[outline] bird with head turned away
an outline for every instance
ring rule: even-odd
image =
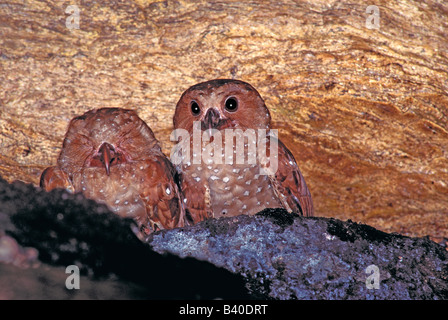
[[[80,192],[86,197],[105,204],[114,212],[120,216],[134,218],[137,222],[143,234],[148,234],[153,231],[161,229],[168,229],[185,226],[185,212],[178,184],[178,173],[167,157],[163,154],[158,142],[149,126],[132,110],[117,108],[102,108],[89,111],[80,116],[73,118],[70,122],[56,166],[45,169],[41,176],[40,184],[42,188],[48,191],[56,188],[62,188],[72,192]]]

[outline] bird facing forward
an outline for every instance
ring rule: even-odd
[[[134,111],[117,108],[103,108],[89,111],[82,115],[74,118],[70,122],[56,166],[45,169],[41,176],[40,185],[47,191],[57,188],[63,188],[73,192],[81,192],[87,197],[106,204],[112,211],[123,217],[130,217],[136,220],[144,234],[157,230],[184,226],[185,214],[177,182],[177,172],[169,160],[163,153],[151,129]]]
[[[194,85],[184,92],[177,104],[173,120],[175,131],[174,137],[179,143],[172,153],[171,157],[181,175],[181,187],[188,217],[195,223],[213,217],[235,216],[241,214],[252,215],[266,208],[281,208],[307,216],[313,216],[314,210],[310,192],[293,156],[286,146],[272,134],[270,113],[259,93],[250,84],[236,80],[219,79]],[[261,153],[264,144],[266,151]],[[241,151],[245,155],[241,159]]]

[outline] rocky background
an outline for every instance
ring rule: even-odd
[[[16,179],[37,184],[42,170],[56,161],[69,120],[91,108],[120,107],[135,109],[152,128],[168,155],[173,145],[169,140],[175,104],[184,90],[195,83],[215,78],[235,78],[249,82],[261,93],[272,113],[275,127],[280,129],[280,137],[293,152],[311,190],[317,215],[359,221],[381,229],[416,236],[430,235],[438,241],[448,236],[448,134],[447,130],[448,72],[448,4],[443,0],[407,1],[280,1],[117,1],[23,1],[11,0],[0,4],[0,175],[10,182]],[[379,29],[367,29],[366,22],[375,22],[366,10],[372,3],[379,8]],[[79,29],[73,28],[76,21],[68,5],[76,5],[79,10]]]
[[[448,299],[448,254],[446,248],[426,238],[415,238],[385,233],[369,226],[331,218],[316,217],[306,218],[289,214],[285,210],[267,209],[257,215],[207,220],[192,227],[160,231],[152,234],[143,242],[136,237],[132,231],[134,225],[130,219],[123,219],[108,211],[107,207],[78,195],[73,195],[61,190],[54,190],[49,193],[20,182],[9,184],[0,178],[0,263],[0,299],[236,299],[433,299]],[[74,264],[80,271],[79,290],[66,290],[66,280],[71,273],[66,274],[64,268]],[[178,313],[170,306],[165,312]]]
[[[178,299],[203,299],[224,298],[241,299],[250,297],[242,277],[210,263],[191,258],[182,259],[170,253],[160,254],[153,251],[136,236],[132,230],[135,225],[131,219],[123,219],[112,213],[103,205],[79,195],[73,195],[61,190],[56,190],[48,193],[21,182],[10,184],[0,178],[0,299]],[[67,266],[76,266],[82,277],[79,281],[79,290],[66,288],[66,281],[73,272],[66,272]]]

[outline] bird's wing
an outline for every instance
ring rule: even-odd
[[[52,166],[54,167],[49,167],[44,170],[41,175],[40,182],[40,187],[47,191],[54,190],[52,189],[60,188],[65,189],[73,193],[75,191],[74,187],[69,178],[67,174],[57,166]]]
[[[213,214],[211,208],[210,189],[207,183],[202,181],[200,182],[196,181],[191,175],[182,173],[181,176],[181,186],[184,199],[186,207],[186,214],[189,221],[194,224],[207,219],[213,217]]]
[[[177,172],[169,160],[164,155],[152,157],[146,161],[150,162],[143,178],[144,183],[143,190],[139,196],[145,201],[148,217],[151,222],[157,224],[160,229],[180,227],[185,226],[185,210],[183,202],[183,198],[179,186],[179,181]]]
[[[310,192],[295,160],[292,154],[281,141],[277,139],[278,145],[278,167],[276,173],[271,178],[274,188],[279,196],[279,197],[285,208],[290,209],[287,211],[292,211],[307,216],[314,216],[314,211],[313,204]]]

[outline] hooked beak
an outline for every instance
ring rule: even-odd
[[[211,109],[208,109],[206,114],[201,124],[202,130],[208,130],[209,132],[209,136],[211,136],[212,130],[212,129],[216,129],[221,119],[220,120],[220,115],[218,111],[214,108],[209,108]]]
[[[113,154],[115,150],[114,150],[113,146],[105,142],[105,143],[102,144],[99,150],[100,158],[101,161],[106,170],[106,173],[109,177],[110,171],[110,165],[113,159],[111,153]]]

